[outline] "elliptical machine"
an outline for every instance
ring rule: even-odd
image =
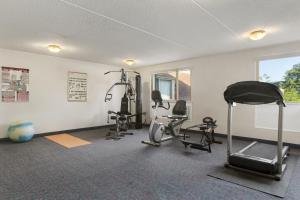
[[[152,99],[155,103],[152,107],[154,110],[153,118],[152,119],[149,130],[149,141],[142,141],[143,144],[146,144],[154,146],[160,146],[162,142],[164,142],[178,137],[182,137],[185,135],[180,134],[180,129],[182,125],[188,118],[186,115],[186,101],[182,100],[177,101],[172,111],[172,115],[167,116],[163,116],[170,120],[167,126],[166,126],[162,123],[158,121],[157,110],[159,108],[163,108],[167,110],[171,109],[170,108],[170,103],[168,102],[167,101],[168,105],[166,108],[163,104],[163,102],[160,91],[156,90],[152,91]]]

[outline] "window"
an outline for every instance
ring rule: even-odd
[[[158,90],[160,91],[162,96],[163,100],[182,100],[191,101],[191,71],[188,69],[184,69],[180,70],[174,70],[166,72],[157,73],[153,75],[153,89]]]
[[[191,99],[191,71],[189,70],[179,70],[178,73],[178,99],[183,100],[190,101]]]
[[[268,82],[274,84],[279,87],[282,91],[284,96],[284,100],[287,102],[300,102],[300,56],[296,57],[289,57],[276,59],[272,59],[259,61],[259,80],[264,82]]]

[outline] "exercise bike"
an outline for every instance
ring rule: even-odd
[[[184,135],[179,133],[182,125],[188,118],[186,115],[186,101],[182,100],[177,101],[172,111],[172,115],[164,116],[163,117],[167,118],[169,121],[167,126],[160,122],[159,122],[157,114],[157,110],[158,108],[162,108],[166,110],[170,110],[170,106],[169,101],[167,107],[164,106],[160,91],[156,90],[152,91],[152,100],[153,100],[155,104],[151,107],[154,109],[153,117],[150,125],[149,132],[149,141],[142,141],[143,144],[146,144],[154,146],[160,146],[162,142],[163,142],[179,137],[183,137]]]

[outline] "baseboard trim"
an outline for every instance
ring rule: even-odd
[[[245,141],[255,141],[264,143],[269,144],[275,145],[278,143],[275,141],[267,140],[263,139],[251,138],[252,137],[238,136],[232,136],[233,140],[234,139]],[[284,142],[283,144],[288,146],[292,148],[295,148],[300,149],[300,144],[297,144]],[[215,135],[216,137],[227,138],[227,134],[219,133],[215,133]],[[182,131],[187,131],[192,133],[193,132],[200,132],[196,130],[192,130],[182,129]]]
[[[5,142],[10,141],[9,138],[0,138],[0,142]]]
[[[47,136],[64,133],[70,133],[77,132],[94,130],[98,129],[109,128],[115,125],[111,124],[108,124],[110,125],[106,125],[89,127],[75,129],[71,129],[58,131],[48,132],[36,134],[35,133],[34,138],[42,137]],[[274,141],[262,139],[253,138],[241,136],[232,136],[234,140],[235,139],[246,141],[256,141],[268,144],[271,144],[276,145],[277,143],[278,142]],[[288,143],[284,142],[284,145],[287,145],[293,148],[295,148],[300,149],[300,144],[298,144]],[[215,133],[215,136],[218,137],[226,138],[227,136],[226,134],[220,133]],[[187,131],[193,133],[193,132],[196,133],[200,131],[194,130],[180,129],[183,131]],[[0,138],[0,141],[9,141],[9,139],[7,138]],[[142,127],[147,127],[150,125],[145,125]]]
[[[114,126],[114,124],[111,124],[107,125],[97,126],[81,128],[76,129],[72,129],[57,131],[48,132],[35,134],[34,137],[35,138],[48,136],[58,134],[65,133],[69,133],[85,131],[95,130],[98,129],[109,128],[113,126]],[[9,138],[0,138],[0,141],[10,141]]]

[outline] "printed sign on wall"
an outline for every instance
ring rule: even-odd
[[[5,102],[28,102],[29,100],[29,69],[20,68],[6,67],[2,67],[2,90],[1,88],[2,94],[2,101]]]
[[[68,101],[77,102],[86,102],[87,100],[87,74],[85,73],[73,72],[69,72],[68,75]]]

